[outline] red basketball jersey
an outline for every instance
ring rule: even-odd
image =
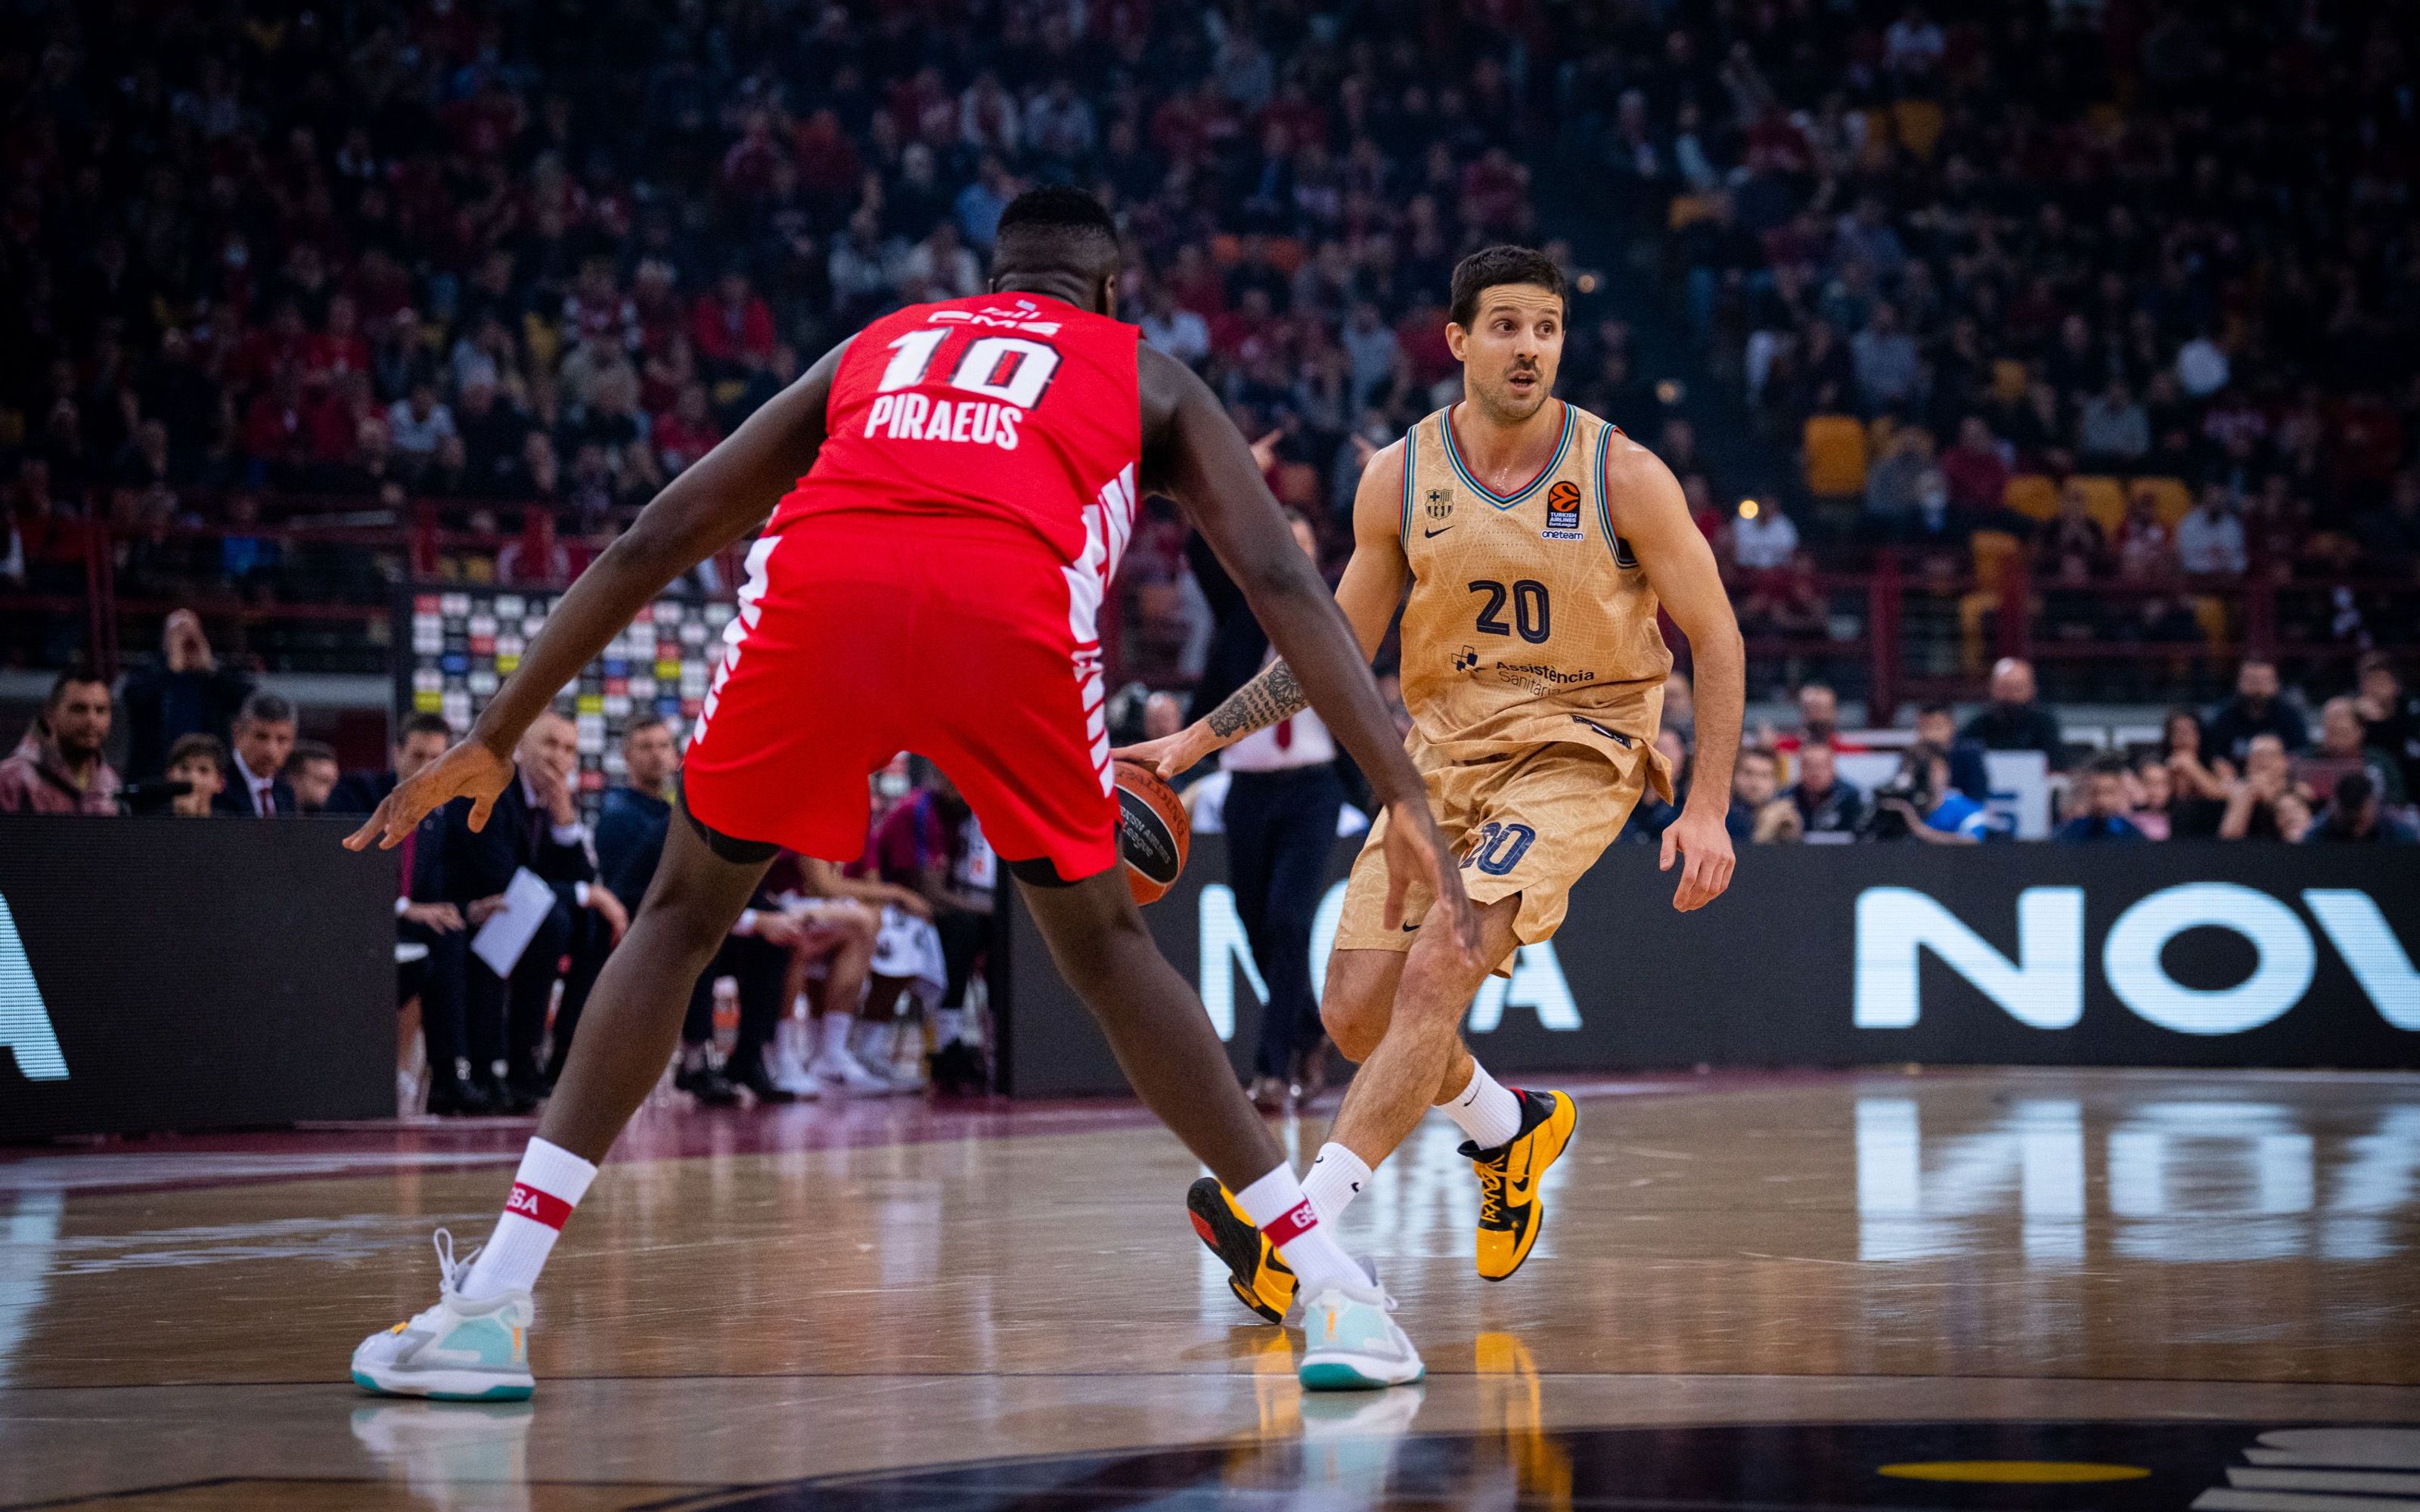
[[[1031,528],[1065,562],[1106,582],[1133,528],[1140,428],[1136,328],[1045,296],[1007,292],[908,307],[873,321],[854,338],[835,375],[827,410],[828,437],[810,472],[780,504],[769,529],[823,515],[979,517]]]

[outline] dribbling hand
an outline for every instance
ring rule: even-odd
[[[349,850],[364,851],[375,841],[380,849],[392,849],[411,833],[426,815],[459,795],[474,799],[468,822],[473,832],[484,829],[495,800],[516,775],[513,762],[474,739],[458,743],[390,793],[367,821],[342,842]]]

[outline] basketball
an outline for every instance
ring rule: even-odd
[[[1122,759],[1115,764],[1115,779],[1119,809],[1119,846],[1132,893],[1138,903],[1148,904],[1159,899],[1175,884],[1186,863],[1189,843],[1190,821],[1178,795],[1146,764]]]

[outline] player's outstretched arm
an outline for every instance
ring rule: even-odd
[[[1366,652],[1308,557],[1299,549],[1244,440],[1206,385],[1185,366],[1146,347],[1138,354],[1143,404],[1145,486],[1177,499],[1233,578],[1308,701],[1360,767],[1390,816],[1389,858],[1393,885],[1385,913],[1389,928],[1401,920],[1404,889],[1415,879],[1430,886],[1466,955],[1476,960],[1478,922],[1428,809],[1423,783],[1404,752],[1369,670]]]
[[[1400,603],[1409,570],[1400,540],[1398,507],[1403,479],[1403,447],[1400,440],[1373,455],[1359,483],[1354,510],[1356,546],[1333,596],[1360,645],[1365,660],[1375,654]],[[1310,704],[1293,670],[1281,656],[1271,662],[1207,715],[1173,735],[1120,751],[1120,755],[1156,764],[1162,777],[1172,777],[1249,734],[1304,710]]]
[[[512,775],[512,753],[522,733],[568,682],[668,584],[765,518],[780,497],[811,467],[826,435],[826,409],[833,374],[847,344],[843,342],[659,493],[628,529],[572,584],[466,738],[396,790],[345,843],[356,851],[376,841],[385,849],[398,844],[427,813],[459,795],[474,799],[471,826],[483,829],[490,805]]]
[[[1691,645],[1697,702],[1695,774],[1683,813],[1664,833],[1661,866],[1668,872],[1678,852],[1686,861],[1673,900],[1676,909],[1688,912],[1710,903],[1727,888],[1736,860],[1725,822],[1744,715],[1745,694],[1744,645],[1711,548],[1691,518],[1682,489],[1668,468],[1646,449],[1618,437],[1605,486],[1617,532],[1631,544],[1657,594]]]

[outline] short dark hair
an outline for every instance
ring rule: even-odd
[[[1933,702],[1921,704],[1917,711],[1918,717],[1936,715],[1954,717],[1954,709],[1951,704],[1942,702]]]
[[[1119,254],[1117,224],[1108,209],[1089,193],[1066,185],[1047,185],[1022,193],[1005,208],[996,227],[995,256],[1007,252],[1012,243],[1026,250],[1033,261],[1062,263],[1087,277],[1114,265]]]
[[[411,715],[401,722],[395,744],[400,747],[413,735],[425,733],[434,733],[442,737],[450,744],[455,736],[450,722],[441,714],[430,711],[421,711]]]
[[[650,710],[634,713],[624,724],[621,733],[625,740],[642,731],[652,728],[669,727],[669,720],[659,713]]]
[[[1547,289],[1569,309],[1568,283],[1558,263],[1534,248],[1499,244],[1472,254],[1459,261],[1451,276],[1449,318],[1455,324],[1469,328],[1476,317],[1481,295],[1489,288],[1506,285],[1531,285]]]
[[[225,746],[214,734],[195,731],[178,737],[171,747],[165,764],[166,769],[171,770],[190,760],[197,758],[209,762],[217,771],[225,772],[228,764]]]
[[[1741,748],[1738,753],[1738,760],[1758,759],[1778,766],[1778,753],[1772,748],[1761,745],[1750,745]]]
[[[285,769],[289,771],[298,770],[306,764],[320,761],[336,764],[338,759],[333,748],[325,743],[315,740],[298,740],[290,750]]]
[[[2128,775],[2131,768],[2126,759],[2122,754],[2111,752],[2102,754],[2092,760],[2087,769],[2091,776],[2110,776],[2122,777]]]
[[[295,707],[291,701],[281,695],[264,690],[253,693],[242,703],[239,717],[240,721],[257,723],[292,723],[297,717]]]
[[[2341,811],[2349,812],[2364,808],[2378,792],[2377,784],[2365,769],[2344,773],[2334,785],[2333,805]]]
[[[79,663],[70,666],[61,671],[55,679],[46,699],[45,708],[54,708],[60,705],[70,687],[97,684],[107,687],[108,681],[97,669],[88,664]]]

